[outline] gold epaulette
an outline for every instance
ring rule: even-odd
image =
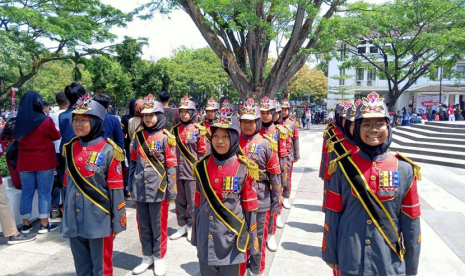
[[[331,143],[327,148],[329,148],[326,150],[330,153],[334,151],[334,145],[338,143],[342,142],[346,139],[345,138],[341,138],[343,139],[340,139],[336,141]]]
[[[207,130],[205,126],[199,123],[195,124],[195,125],[199,130],[200,135],[205,136],[207,134]]]
[[[288,139],[288,131],[285,127],[281,125],[277,125],[276,127],[277,127],[280,133],[280,139]]]
[[[253,179],[255,180],[259,180],[259,170],[258,165],[254,162],[250,160],[246,157],[242,155],[238,155],[239,160],[247,166],[248,170],[248,176]]]
[[[65,147],[71,144],[80,138],[77,136],[76,136],[74,137],[68,142],[63,145],[62,150],[62,156],[65,157],[66,157],[66,152]]]
[[[121,162],[125,160],[125,157],[123,151],[112,139],[108,138],[107,137],[107,141],[114,149],[114,151],[113,156],[116,160]]]
[[[332,175],[335,171],[336,173],[337,166],[337,162],[342,159],[351,154],[352,152],[352,150],[348,151],[344,154],[340,156],[333,160],[329,163],[328,174]]]
[[[164,129],[163,131],[168,137],[168,143],[172,146],[176,146],[176,140],[175,136],[168,131],[169,130]]]
[[[293,133],[290,127],[289,126],[285,126],[288,130],[289,135],[292,139],[293,137]]]
[[[421,167],[415,163],[413,161],[403,154],[397,151],[396,153],[400,158],[409,163],[413,166],[414,174],[417,178],[419,180],[423,179],[422,178],[421,171]]]
[[[270,149],[271,147],[272,151],[277,152],[278,150],[278,145],[276,141],[272,138],[267,135],[263,135],[263,137],[270,141]]]

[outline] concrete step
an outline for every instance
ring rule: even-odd
[[[425,136],[431,138],[440,138],[444,139],[445,138],[460,139],[465,142],[465,134],[455,133],[444,132],[445,130],[440,132],[432,130],[424,129],[416,127],[406,126],[400,126],[396,128],[399,130],[405,130],[405,131]]]
[[[393,142],[402,146],[411,147],[417,147],[434,149],[448,151],[452,150],[455,151],[460,151],[465,152],[465,143],[446,144],[440,143],[430,142],[432,141],[425,142],[421,142],[415,139],[411,139],[401,136],[397,134],[393,134]]]
[[[450,127],[440,126],[433,124],[411,124],[410,126],[414,128],[424,129],[426,130],[439,132],[443,132],[457,134],[465,134],[465,128],[456,128]]]
[[[425,133],[424,132],[420,134],[412,131],[413,128],[403,128],[399,127],[393,129],[393,134],[410,139],[415,141],[422,142],[427,142],[440,144],[444,145],[457,144],[464,144],[465,138],[459,139],[455,138],[437,137],[430,137]]]
[[[465,129],[465,121],[454,121],[456,122],[442,121],[437,122],[435,121],[426,121],[425,124],[428,125],[439,126],[443,127],[458,128]]]
[[[434,156],[430,156],[411,153],[408,153],[407,156],[411,159],[416,162],[419,162],[431,164],[443,166],[452,167],[465,169],[465,160],[461,160],[442,157]]]
[[[457,159],[457,161],[465,160],[465,151],[461,150],[456,150],[452,149],[446,150],[434,149],[426,147],[426,145],[408,146],[401,145],[394,142],[390,146],[391,151],[397,151],[404,152],[409,154],[413,154],[436,157],[442,157],[452,159]]]

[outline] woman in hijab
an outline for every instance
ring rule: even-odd
[[[172,128],[171,132],[176,138],[178,152],[177,157],[179,161],[179,165],[177,171],[177,182],[176,186],[178,191],[176,199],[176,214],[179,227],[176,233],[171,235],[170,239],[174,240],[178,239],[187,234],[187,241],[191,241],[193,219],[194,213],[194,199],[193,197],[195,189],[195,179],[192,175],[193,165],[205,155],[208,151],[207,140],[206,136],[207,130],[205,126],[195,123],[195,119],[197,115],[195,103],[190,100],[188,96],[183,96],[179,109],[181,122],[176,125]]]
[[[192,244],[197,247],[197,254],[199,261],[201,275],[217,276],[238,275],[243,276],[246,272],[246,251],[253,255],[257,254],[259,247],[257,236],[256,212],[258,206],[255,181],[258,177],[257,165],[249,160],[245,156],[237,154],[239,149],[239,122],[230,112],[229,108],[223,108],[211,126],[212,132],[212,153],[195,164],[194,169],[197,180],[197,185],[195,191],[195,218],[194,222]]]
[[[150,94],[144,100],[144,106],[141,112],[143,116],[143,130],[136,132],[133,147],[131,151],[131,156],[128,185],[128,189],[136,204],[138,224],[143,256],[142,263],[132,270],[134,275],[143,274],[153,263],[155,275],[165,275],[166,267],[164,262],[167,246],[167,226],[169,203],[176,198],[175,185],[177,161],[175,137],[164,128],[166,121],[163,105]]]
[[[272,209],[276,212],[280,209],[279,202],[279,186],[281,182],[281,168],[277,152],[277,143],[269,136],[263,136],[259,133],[261,129],[261,115],[260,107],[256,106],[253,99],[249,99],[241,111],[241,117],[240,124],[241,132],[239,140],[241,155],[246,157],[251,161],[257,163],[259,171],[259,179],[257,182],[257,195],[258,199],[257,220],[258,254],[251,255],[250,267],[252,275],[260,275],[264,273],[265,265],[265,255],[266,251],[262,245],[267,241],[269,232],[266,226],[270,220]]]
[[[110,139],[105,140],[104,122],[106,113],[104,107],[97,102],[90,99],[90,95],[86,94],[77,101],[72,112],[72,123],[74,132],[77,136],[64,146],[63,153],[66,160],[66,177],[64,182],[67,187],[66,197],[64,201],[64,211],[60,237],[69,238],[77,275],[112,275],[113,270],[112,263],[113,241],[118,234],[126,229],[126,218],[121,161],[125,161],[123,151]]]
[[[417,179],[421,178],[420,168],[406,157],[399,153],[395,155],[388,152],[391,141],[392,134],[387,107],[377,93],[373,92],[357,107],[353,134],[355,142],[360,150],[354,154],[338,152],[339,157],[329,166],[335,168],[327,193],[325,222],[322,251],[324,261],[339,275],[347,276],[354,275],[417,275],[421,242],[420,219],[420,205],[417,189]]]
[[[48,219],[51,209],[51,191],[53,186],[55,167],[57,166],[53,141],[61,138],[60,132],[57,130],[53,120],[45,115],[43,111],[43,104],[41,95],[35,91],[28,91],[22,97],[16,121],[16,126],[14,132],[14,137],[18,144],[18,156],[17,169],[20,173],[22,188],[20,207],[20,213],[23,219],[22,234],[28,234],[33,228],[29,220],[32,215],[32,206],[35,190],[37,189],[39,197],[38,201],[40,224],[38,233],[43,234],[57,229],[57,225],[49,223]]]

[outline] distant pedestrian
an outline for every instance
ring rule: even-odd
[[[305,116],[306,118],[306,129],[309,130],[310,128],[311,121],[312,115],[312,113],[310,109],[309,108],[306,112]]]
[[[455,117],[454,110],[452,105],[450,105],[448,110],[447,112],[449,121],[455,121]]]
[[[305,128],[306,124],[306,115],[305,110],[302,110],[301,120],[302,124],[302,128]]]

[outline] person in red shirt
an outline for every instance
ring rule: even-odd
[[[20,203],[20,213],[23,219],[22,233],[26,234],[30,233],[32,226],[29,220],[32,214],[32,206],[35,190],[37,189],[39,197],[39,211],[40,225],[38,233],[42,234],[58,229],[57,225],[49,223],[48,219],[51,209],[51,193],[56,165],[55,148],[53,142],[61,138],[60,132],[56,128],[51,118],[44,114],[43,109],[43,103],[41,95],[35,91],[28,91],[23,95],[18,112],[14,134],[14,138],[18,141],[19,147],[17,169],[20,173],[22,187],[22,191]]]

